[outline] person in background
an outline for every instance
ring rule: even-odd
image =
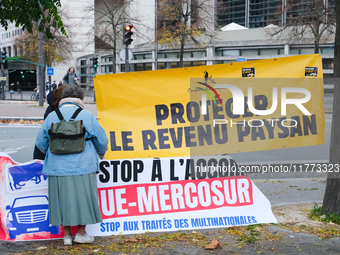
[[[20,95],[21,89],[21,84],[19,82],[18,80],[16,84],[17,91]]]
[[[47,117],[47,116],[57,108],[61,99],[61,94],[65,86],[62,85],[52,93],[49,93],[47,97],[47,101],[49,105],[46,110],[44,114],[44,121]],[[43,153],[35,146],[33,154],[33,159],[44,160],[46,155],[47,154]]]
[[[73,241],[77,243],[93,243],[94,237],[86,234],[86,225],[100,223],[102,219],[99,206],[97,185],[96,178],[96,172],[99,171],[99,158],[103,157],[108,148],[108,139],[104,130],[91,112],[87,110],[82,110],[77,116],[75,120],[82,120],[86,131],[85,135],[86,143],[85,150],[79,153],[62,155],[52,154],[49,148],[49,131],[52,123],[60,122],[56,112],[50,113],[43,123],[37,137],[36,144],[39,150],[46,154],[43,169],[43,174],[48,175],[49,216],[51,226],[62,225],[64,230],[64,245],[72,245],[72,239],[71,226],[78,226],[78,231]],[[63,90],[59,104],[59,109],[65,120],[69,120],[74,113],[79,107],[84,108],[84,91],[78,86],[72,86],[68,85]]]
[[[46,86],[45,90],[46,88],[46,97],[48,95],[51,89],[51,86],[48,80],[45,85]]]
[[[58,88],[63,85],[62,81],[60,81],[58,85]]]
[[[79,77],[76,73],[74,68],[72,67],[71,66],[63,78],[63,82],[64,84],[73,85],[77,85],[77,81],[79,78]]]
[[[54,80],[51,86],[51,92],[57,89],[57,85],[55,81]]]
[[[37,99],[39,95],[39,84],[37,84],[37,87],[32,91],[36,91],[37,95]]]

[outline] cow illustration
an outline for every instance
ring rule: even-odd
[[[39,184],[41,181],[41,177],[42,175],[45,181],[47,179],[47,175],[42,174],[43,165],[42,164],[38,162],[34,162],[26,165],[17,165],[13,166],[8,169],[9,178],[10,182],[10,187],[13,191],[16,190],[21,189],[26,184],[23,182],[34,181],[35,181],[35,184]]]

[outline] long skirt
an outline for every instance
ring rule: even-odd
[[[50,220],[50,224],[54,226],[56,225],[69,226],[85,225],[98,223],[102,221],[101,213],[99,207],[97,186],[95,173],[90,173],[90,174],[71,176],[49,176],[48,179],[49,214]]]

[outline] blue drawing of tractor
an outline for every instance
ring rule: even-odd
[[[59,226],[49,226],[49,221],[48,200],[47,196],[28,196],[24,197],[16,198],[13,202],[12,206],[8,205],[6,206],[6,210],[9,210],[6,220],[6,226],[11,239],[15,239],[18,235],[22,234],[26,234],[40,232],[49,232],[53,235],[55,234],[59,234]]]

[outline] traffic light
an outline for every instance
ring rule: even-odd
[[[93,61],[93,67],[95,72],[97,72],[98,62],[98,58],[96,57],[94,57],[92,61]]]
[[[2,64],[4,69],[7,69],[7,63],[6,59],[7,55],[6,57],[7,52],[5,51],[1,51],[1,64]]]
[[[123,37],[123,44],[128,45],[130,45],[133,40],[132,38],[131,40],[131,36],[133,35],[133,32],[131,31],[133,27],[132,25],[126,25],[124,26]]]

